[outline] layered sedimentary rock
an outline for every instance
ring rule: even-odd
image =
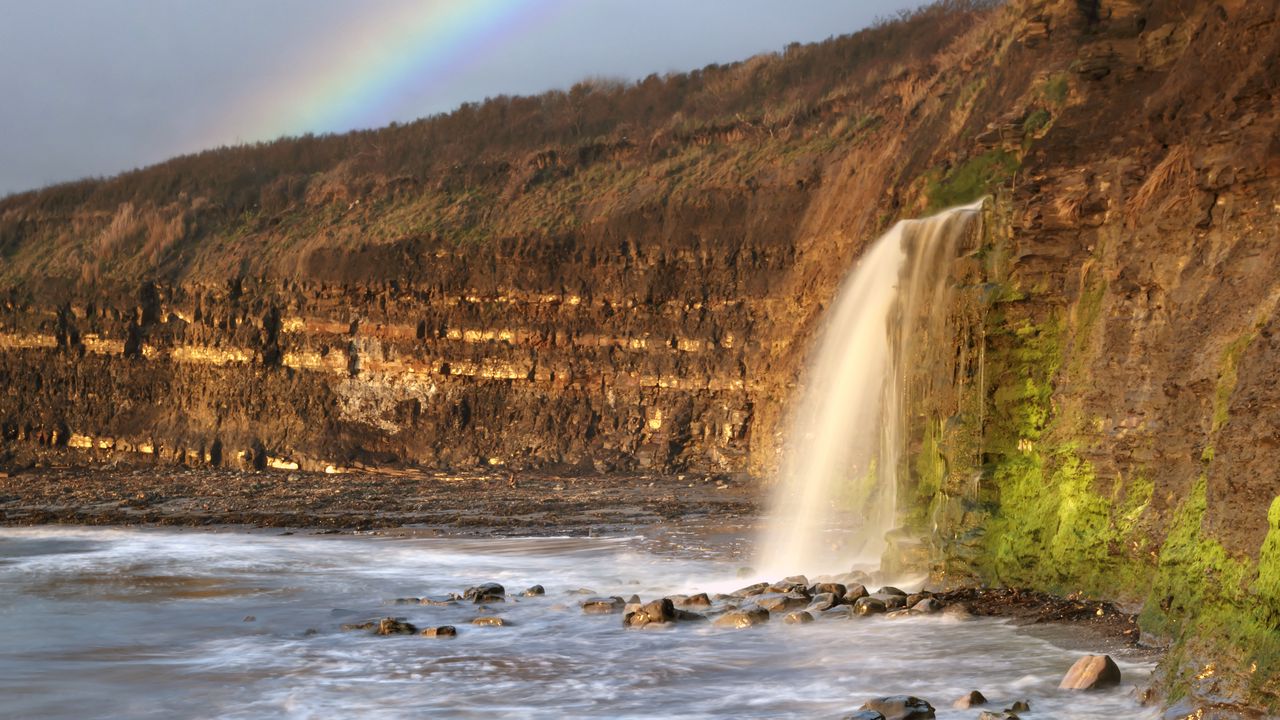
[[[683,104],[633,102],[644,89],[598,89],[564,103],[608,102],[640,110],[626,121],[549,141],[495,135],[492,149],[459,159],[437,132],[422,163],[383,157],[433,125],[227,151],[110,179],[0,201],[0,369],[6,382],[0,412],[6,455],[18,463],[52,450],[87,462],[123,456],[196,464],[342,470],[356,465],[567,465],[603,471],[636,468],[765,474],[775,466],[779,433],[824,307],[863,247],[894,220],[991,194],[983,234],[954,267],[957,289],[950,343],[930,349],[912,379],[913,427],[902,520],[934,573],[1144,602],[1144,628],[1177,641],[1166,667],[1171,694],[1274,707],[1280,694],[1280,477],[1275,468],[1280,409],[1276,378],[1280,253],[1280,28],[1276,2],[1033,1],[929,13],[848,39],[688,76]]]

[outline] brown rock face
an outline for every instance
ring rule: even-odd
[[[1060,689],[1075,690],[1098,690],[1118,686],[1121,682],[1121,672],[1109,655],[1088,655],[1078,660],[1070,669],[1060,684]]]

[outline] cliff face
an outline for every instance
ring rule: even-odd
[[[1276,2],[1069,1],[936,10],[850,38],[676,80],[694,88],[681,104],[655,101],[632,121],[539,143],[506,140],[461,160],[442,149],[421,162],[369,158],[448,123],[233,151],[0,202],[0,278],[7,287],[0,334],[0,422],[11,459],[69,445],[85,461],[146,454],[169,463],[320,468],[409,463],[437,466],[566,464],[607,471],[636,467],[764,474],[774,465],[781,422],[822,309],[862,248],[895,219],[992,194],[983,235],[955,267],[954,347],[934,349],[915,381],[905,524],[929,538],[930,567],[938,573],[1144,602],[1143,628],[1176,641],[1165,667],[1175,701],[1276,708],[1280,692],[1280,506],[1277,308],[1280,298],[1280,24]],[[585,90],[573,106],[643,107],[638,88]],[[212,179],[199,166],[255,168]],[[218,195],[219,182],[245,191]]]

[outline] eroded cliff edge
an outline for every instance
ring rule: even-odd
[[[605,472],[635,468],[764,474],[774,465],[780,425],[818,318],[859,251],[893,220],[991,194],[984,232],[956,265],[955,346],[936,349],[916,380],[906,524],[928,540],[925,562],[942,578],[971,578],[1144,602],[1143,628],[1176,641],[1166,663],[1169,698],[1196,706],[1271,708],[1280,703],[1280,504],[1277,303],[1280,299],[1280,30],[1276,2],[1070,1],[937,8],[848,38],[631,87],[583,85],[568,93],[490,101],[442,118],[372,132],[210,152],[106,181],[80,183],[0,200],[1,370],[0,424],[10,464],[53,453],[91,462],[126,456],[197,465],[323,469],[405,464],[439,467],[564,465]]]

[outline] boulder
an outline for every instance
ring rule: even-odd
[[[988,711],[983,711],[978,715],[978,720],[1020,720],[1019,715],[1005,711],[1000,712]]]
[[[756,599],[756,604],[768,611],[773,612],[784,612],[799,608],[803,608],[809,604],[809,598],[804,595],[792,592],[793,593],[772,595]]]
[[[859,584],[854,584],[850,585],[846,585],[846,590],[842,598],[843,602],[847,603],[851,603],[860,598],[869,596],[869,593],[865,585]]]
[[[456,628],[451,625],[443,625],[445,626],[430,627],[422,630],[420,634],[425,637],[455,637],[457,634]]]
[[[885,716],[878,712],[861,710],[845,716],[841,720],[885,720]]]
[[[854,611],[857,615],[864,616],[883,613],[887,612],[888,608],[886,604],[883,600],[872,597],[865,597],[857,600],[853,605]]]
[[[934,614],[942,611],[943,607],[942,603],[931,597],[926,597],[909,606],[912,613],[921,614]]]
[[[505,589],[501,584],[490,582],[471,587],[465,590],[461,599],[470,600],[478,604],[489,602],[500,602],[505,600]]]
[[[584,613],[589,614],[609,614],[616,613],[624,609],[626,602],[621,598],[616,596],[607,598],[592,598],[581,602],[580,605]]]
[[[812,612],[818,612],[827,610],[839,604],[839,599],[835,594],[827,592],[819,594],[815,596],[805,609]]]
[[[860,710],[877,712],[883,715],[886,720],[927,720],[935,718],[935,709],[930,703],[918,697],[902,695],[879,698],[869,701],[862,706]]]
[[[809,582],[806,576],[802,575],[795,575],[784,578],[783,583],[805,585],[803,586],[808,586]]]
[[[675,614],[676,620],[681,621],[690,621],[697,622],[710,620],[707,616],[696,612],[688,611],[681,609],[676,609]]]
[[[847,588],[844,584],[831,582],[825,582],[812,585],[809,589],[809,596],[816,597],[823,594],[832,594],[837,602],[844,598]]]
[[[421,604],[421,598],[413,597],[407,597],[403,598],[397,598],[393,600],[393,605],[398,605]]]
[[[1118,686],[1121,682],[1121,674],[1119,668],[1108,655],[1088,655],[1078,660],[1070,669],[1059,685],[1060,689],[1073,690],[1088,690],[1103,689]]]
[[[623,623],[625,627],[644,627],[650,625],[663,624],[675,621],[677,617],[673,603],[667,598],[662,598],[642,605],[639,609],[628,613],[624,616]]]
[[[821,612],[821,617],[824,619],[847,620],[857,616],[854,607],[847,605],[839,605]]]
[[[906,596],[888,593],[876,593],[868,596],[879,600],[885,604],[888,609],[897,609],[906,607]]]
[[[814,618],[809,612],[801,610],[788,613],[784,618],[784,623],[791,624],[805,624],[814,622]]]
[[[391,618],[390,617],[379,620],[376,632],[377,635],[386,636],[404,634],[415,634],[418,632],[416,626],[397,618]]]
[[[1020,700],[1014,702],[1011,706],[1004,709],[1004,712],[1009,713],[1031,712],[1031,707],[1028,701]]]
[[[727,612],[717,617],[713,622],[715,626],[741,629],[758,625],[768,622],[770,616],[768,611],[756,606],[749,606]]]
[[[879,589],[876,594],[885,595],[899,595],[905,597],[909,594],[900,589],[893,586],[884,586]]]
[[[986,704],[987,700],[981,692],[974,690],[955,700],[952,704],[952,708],[963,709],[967,709],[981,706]]]
[[[697,594],[684,598],[679,604],[684,607],[693,607],[706,608],[712,606],[712,601],[706,593],[697,593]]]
[[[748,597],[761,594],[769,590],[769,583],[760,582],[739,589],[729,594],[740,597]]]
[[[543,586],[539,584],[540,585],[534,585],[524,591],[522,595],[526,597],[533,597],[545,595],[545,590]]]
[[[498,616],[487,615],[477,617],[471,620],[471,624],[478,626],[501,627],[511,625],[511,623],[503,618]]]

